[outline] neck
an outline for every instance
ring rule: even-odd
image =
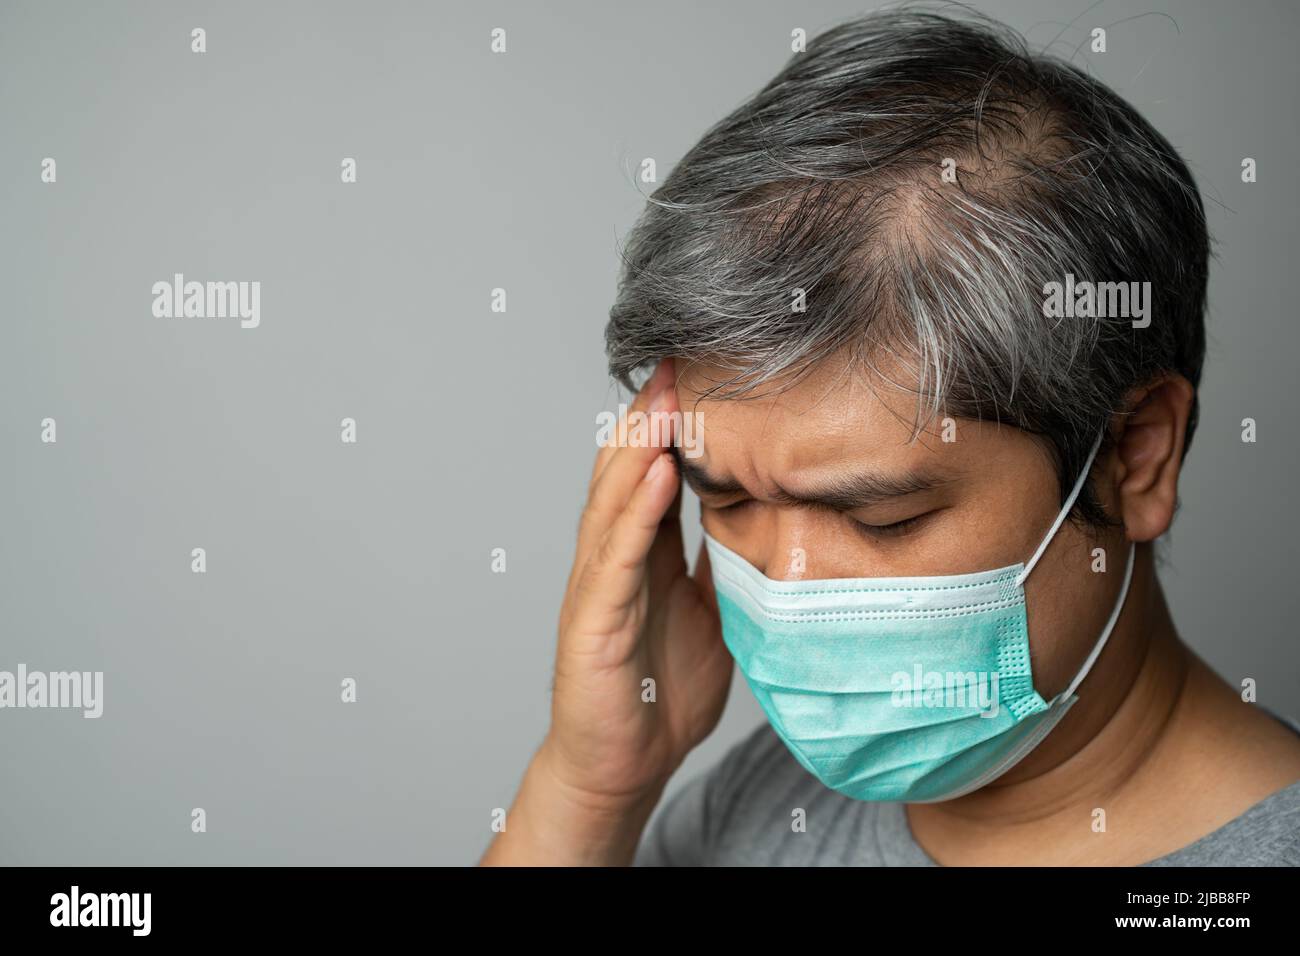
[[[1147,770],[1167,748],[1176,713],[1188,703],[1187,689],[1191,655],[1179,639],[1154,570],[1150,545],[1139,548],[1127,601],[1108,643],[1077,692],[1079,699],[1044,742],[1002,779],[972,794],[941,803],[908,805],[908,817],[918,840],[940,863],[958,860],[964,846],[979,847],[987,859],[990,835],[996,833],[1011,855],[1013,843],[1033,843],[1058,826],[1074,833],[1096,808],[1120,806],[1161,781]],[[1023,856],[1024,846],[1013,848]]]

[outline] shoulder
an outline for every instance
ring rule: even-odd
[[[1243,704],[1235,692],[1222,693],[1217,676],[1206,670],[1200,679],[1204,680],[1207,714],[1195,728],[1190,768],[1183,772],[1188,796],[1177,804],[1177,812],[1195,824],[1197,817],[1215,821],[1212,828],[1201,829],[1199,838],[1146,864],[1156,866],[1300,866],[1300,723],[1287,713],[1256,702]]]
[[[1152,866],[1300,866],[1300,780],[1265,798],[1225,825],[1180,850],[1151,862]]]

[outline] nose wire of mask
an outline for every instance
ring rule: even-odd
[[[1099,436],[1064,506],[1028,564],[960,575],[780,581],[770,578],[705,532],[726,645],[776,733],[802,766],[830,788],[858,800],[936,802],[978,789],[1008,770],[1042,741],[1077,699],[1074,693],[1099,655],[1121,613],[1131,577],[1136,546],[1130,545],[1123,584],[1104,630],[1067,690],[1046,702],[1034,687],[1023,584],[1066,518],[1086,480],[1101,441]]]

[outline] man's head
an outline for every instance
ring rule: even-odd
[[[623,383],[668,356],[712,398],[739,399],[795,387],[816,369],[837,368],[841,376],[903,389],[912,400],[886,402],[911,422],[913,435],[943,419],[1005,423],[1034,437],[1056,473],[1058,503],[1064,499],[1098,432],[1165,375],[1198,384],[1203,356],[1208,241],[1202,205],[1190,173],[1167,141],[1118,96],[1073,65],[1030,54],[1014,33],[990,21],[906,10],[865,16],[819,36],[758,94],[708,131],[657,191],[626,243],[624,273],[606,333],[610,369]],[[1083,283],[1150,283],[1150,325],[1136,328],[1131,316],[1046,317],[1044,287],[1070,278]],[[1113,523],[1087,485],[1075,515],[1098,528]],[[1194,392],[1178,442],[1180,459],[1197,423]]]
[[[1072,65],[1029,54],[1015,35],[991,22],[907,11],[867,16],[820,35],[756,96],[710,130],[671,172],[628,239],[620,291],[606,331],[610,370],[625,384],[660,360],[672,359],[682,411],[703,413],[703,456],[678,462],[701,501],[705,530],[774,579],[954,575],[1028,561],[1070,491],[1099,432],[1107,436],[1073,513],[1026,585],[1036,683],[1043,694],[1061,691],[1095,642],[1116,599],[1129,541],[1152,542],[1173,520],[1180,465],[1196,422],[1195,392],[1203,357],[1208,240],[1201,201],[1187,168],[1166,140],[1115,94]],[[1075,283],[1150,283],[1149,325],[1126,315],[1046,316],[1046,287]],[[1041,752],[1017,770],[1028,774],[1058,756]],[[1119,682],[1093,697],[1093,706],[1114,704]],[[1139,564],[1134,587],[1144,601],[1150,574]],[[1099,546],[1110,574],[1097,574]]]

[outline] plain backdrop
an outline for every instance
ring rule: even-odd
[[[655,157],[661,180],[703,131],[766,82],[787,61],[792,28],[816,32],[870,8],[831,0],[707,3],[56,3],[7,1],[0,9],[0,228],[4,303],[0,360],[0,669],[104,671],[104,717],[63,710],[0,710],[0,862],[12,864],[473,864],[489,841],[492,808],[507,807],[548,722],[556,618],[595,444],[596,414],[625,400],[605,373],[602,331],[615,290],[619,244],[645,202],[634,176],[643,157]],[[1188,461],[1163,579],[1183,637],[1229,680],[1258,679],[1260,703],[1295,716],[1300,709],[1296,641],[1296,299],[1297,13],[1292,3],[1066,2],[978,5],[1096,74],[1136,105],[1186,157],[1203,191],[1215,244],[1202,422]],[[151,285],[179,271],[192,279],[262,282],[261,323],[153,317]],[[672,782],[702,771],[763,717],[738,676],[721,725]],[[1108,27],[1108,52],[1094,55],[1085,43],[1093,26]],[[489,53],[492,28],[507,29],[508,53]],[[1240,182],[1242,157],[1258,160],[1258,183]],[[342,158],[358,160],[358,183],[340,183]],[[357,444],[340,442],[341,418],[358,421]],[[207,53],[190,53],[192,28],[207,30]],[[40,182],[43,158],[57,160],[57,184]],[[45,417],[57,419],[57,444],[39,441]],[[357,703],[339,701],[343,678],[357,680]],[[206,548],[208,572],[190,572],[194,547]],[[507,313],[489,310],[495,287],[507,288]],[[1240,441],[1244,417],[1258,421],[1258,442]],[[207,833],[190,832],[194,807],[207,811]],[[507,573],[491,573],[492,549],[505,548]],[[691,554],[699,538],[688,501]]]

